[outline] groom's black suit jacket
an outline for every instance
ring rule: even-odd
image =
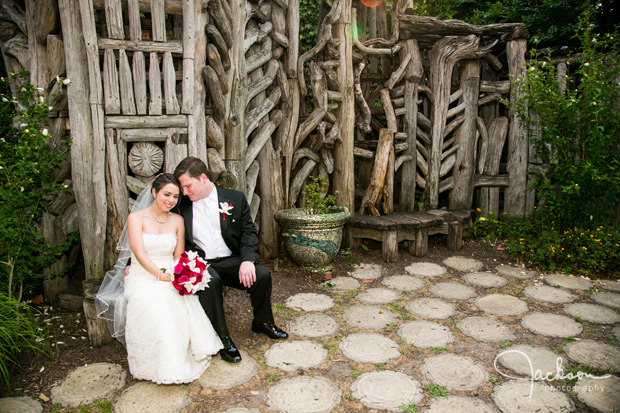
[[[217,188],[218,200],[218,210],[222,202],[233,207],[229,209],[230,215],[223,215],[220,211],[219,216],[221,231],[224,241],[233,254],[241,257],[243,261],[250,261],[256,264],[259,262],[258,245],[258,235],[251,217],[250,208],[244,194],[240,191]],[[179,208],[179,213],[183,216],[185,223],[185,250],[195,250],[204,257],[204,251],[195,245],[193,238],[193,203],[188,197],[182,196]]]

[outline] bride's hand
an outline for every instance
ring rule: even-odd
[[[159,276],[159,280],[161,281],[170,282],[171,280],[171,275],[167,273],[163,272],[160,272]]]

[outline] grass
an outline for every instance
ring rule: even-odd
[[[404,307],[397,303],[392,303],[390,304],[391,310],[392,312],[402,314],[406,314],[407,312],[407,311]]]
[[[446,397],[450,394],[449,393],[445,388],[445,387],[438,385],[431,385],[424,387],[424,391],[430,395],[430,400],[440,397]]]
[[[434,354],[438,355],[442,353],[447,351],[447,349],[440,347],[433,347],[432,350]]]
[[[386,328],[393,330],[396,330],[398,327],[399,326],[395,323],[391,323],[387,325]]]
[[[504,342],[500,343],[500,348],[504,349],[507,348],[511,347],[514,344],[511,342]]]
[[[496,376],[491,376],[490,375],[489,380],[492,383],[496,383],[498,381],[498,377]]]
[[[575,338],[571,336],[567,337],[566,337],[561,340],[565,343],[571,343],[576,340],[575,339]]]
[[[403,410],[406,413],[418,413],[419,411],[419,410],[418,406],[411,404],[407,405],[403,404],[403,405],[398,406],[398,408]]]

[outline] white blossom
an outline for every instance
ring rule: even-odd
[[[45,136],[47,136],[49,134],[48,129],[43,129],[41,133]]]
[[[63,82],[64,85],[67,85],[71,83],[70,79],[64,79]]]

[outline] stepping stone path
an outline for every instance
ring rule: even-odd
[[[525,313],[528,309],[527,303],[515,297],[501,294],[493,294],[478,298],[475,302],[475,305],[487,314],[498,316],[516,316]]]
[[[612,331],[616,340],[620,340],[620,327],[615,327]]]
[[[546,283],[554,287],[557,286],[570,289],[581,290],[585,291],[593,287],[593,284],[588,280],[584,278],[576,277],[567,275],[559,274],[551,274],[543,276]]]
[[[428,289],[432,294],[441,298],[452,300],[466,300],[477,296],[476,291],[472,288],[463,284],[452,282],[444,282],[435,284]]]
[[[322,311],[333,307],[334,303],[332,298],[324,294],[308,293],[303,293],[301,294],[297,294],[288,298],[285,303],[285,306],[296,310],[307,311]]]
[[[226,390],[243,384],[251,380],[258,372],[258,363],[249,354],[242,350],[239,350],[242,358],[241,362],[233,364],[224,361],[219,357],[213,357],[210,365],[207,369],[197,381],[203,388],[210,388],[216,390]]]
[[[265,353],[265,362],[268,366],[278,368],[284,371],[289,372],[295,371],[299,369],[306,370],[320,366],[327,358],[328,352],[322,345],[309,341],[288,341],[275,343]]]
[[[602,379],[598,378],[585,378],[578,381],[575,387],[578,399],[590,407],[599,411],[606,412],[612,412],[620,406],[620,378],[612,375],[611,377]]]
[[[339,328],[338,322],[332,317],[328,315],[320,313],[307,313],[296,318],[287,323],[287,332],[291,335],[297,335],[302,337],[313,338],[329,336],[335,335]]]
[[[408,292],[418,290],[424,288],[425,282],[418,278],[407,275],[399,275],[383,278],[382,285],[395,290]]]
[[[222,412],[217,412],[220,413],[260,413],[260,410],[258,409],[249,409],[241,407],[235,407]]]
[[[437,356],[426,358],[423,362],[420,371],[429,381],[449,389],[460,391],[471,391],[487,383],[489,378],[489,375],[483,366],[473,361],[468,357],[459,356],[454,354],[442,354]]]
[[[369,304],[386,304],[402,299],[402,295],[397,291],[385,288],[370,288],[366,290],[359,293],[356,297],[359,301]]]
[[[283,412],[298,412],[329,413],[341,403],[342,393],[337,384],[324,377],[318,376],[297,376],[281,380],[270,389],[267,396],[267,404],[270,409]]]
[[[535,273],[534,271],[529,270],[512,266],[500,264],[494,269],[497,273],[508,277],[520,279],[524,280],[525,279],[529,279],[534,277]]]
[[[353,277],[360,280],[375,280],[381,277],[383,268],[380,264],[365,264],[361,263],[355,270],[349,274]]]
[[[620,292],[620,282],[616,280],[601,280],[600,284],[602,288],[606,289],[607,290],[616,292]]]
[[[478,271],[483,268],[484,264],[478,260],[470,258],[458,256],[453,256],[443,260],[443,264],[458,271],[465,272],[471,272]]]
[[[420,262],[418,263],[414,263],[406,267],[405,266],[405,271],[411,275],[417,276],[428,277],[435,277],[440,276],[447,273],[447,270],[443,267],[437,264],[426,262]]]
[[[533,387],[530,381],[512,380],[498,386],[496,386],[492,395],[493,400],[503,413],[537,413],[541,412],[550,413],[562,413],[574,411],[574,404],[565,394],[538,382],[534,382]]]
[[[446,397],[436,398],[430,401],[430,407],[423,412],[427,413],[498,413],[498,411],[483,401],[482,400],[470,397],[458,396],[450,396]]]
[[[457,328],[459,328],[463,334],[473,338],[478,341],[485,342],[499,342],[512,341],[516,339],[514,331],[503,322],[485,317],[468,317],[461,320],[457,324]]]
[[[474,273],[469,273],[463,276],[462,279],[469,283],[482,287],[487,288],[497,288],[505,286],[508,282],[507,280],[499,276],[490,273],[480,272],[472,272]]]
[[[524,316],[522,320],[521,325],[525,328],[536,334],[539,334],[548,337],[559,337],[561,338],[578,336],[582,332],[583,328],[579,323],[565,316],[554,314],[537,312]]]
[[[43,409],[39,402],[29,397],[8,397],[0,399],[0,413],[13,413],[17,412],[22,413],[41,413]]]
[[[392,411],[402,411],[401,406],[415,405],[422,401],[424,396],[419,382],[406,374],[392,371],[375,371],[360,375],[351,386],[352,396],[358,399],[362,404],[368,408]]]
[[[351,334],[345,338],[340,342],[339,347],[343,354],[349,359],[359,363],[367,363],[380,364],[400,357],[399,346],[396,342],[380,334]]]
[[[449,344],[453,343],[455,339],[453,334],[448,327],[429,321],[415,321],[401,325],[397,333],[400,337],[404,339],[406,343],[418,348],[433,348],[437,347],[444,348]]]
[[[612,324],[620,322],[620,314],[608,308],[596,304],[580,303],[575,303],[573,304],[568,304],[564,306],[564,311],[571,316],[580,318],[583,320],[595,323],[606,324]]]
[[[405,306],[406,310],[412,314],[419,317],[429,319],[447,319],[457,314],[454,305],[439,299],[433,298],[420,298],[408,302]]]
[[[618,308],[620,309],[620,294],[611,293],[603,292],[595,292],[589,297],[597,303],[611,307]]]
[[[531,378],[532,372],[536,373],[539,369],[542,376],[546,376],[549,372],[551,377],[557,372],[557,359],[559,358],[564,362],[568,361],[545,347],[525,345],[527,344],[518,344],[508,348],[500,350],[496,357],[498,363],[518,374]]]
[[[542,285],[532,286],[526,287],[523,291],[524,295],[529,298],[539,301],[557,304],[562,304],[569,303],[573,301],[577,298],[575,295],[569,293],[558,288]]]
[[[96,363],[80,367],[70,373],[64,381],[51,389],[51,399],[53,403],[68,407],[76,407],[82,404],[88,404],[97,399],[107,399],[125,386],[126,380],[126,373],[120,365],[108,363]]]
[[[188,385],[158,385],[154,383],[141,381],[125,390],[121,395],[115,405],[115,413],[135,413],[138,405],[140,411],[152,413],[169,413],[178,412],[182,409],[190,404],[192,400],[189,396]]]
[[[377,306],[365,305],[367,306],[354,306],[344,311],[343,318],[350,326],[362,329],[369,330],[383,329],[388,325],[396,322],[396,318],[392,312],[383,309]]]
[[[352,290],[356,290],[360,288],[360,284],[359,281],[351,277],[348,277],[338,277],[324,283],[323,286],[329,286],[329,292],[333,292],[338,293],[346,292]]]
[[[564,348],[564,351],[569,358],[582,365],[589,366],[601,371],[610,371],[615,373],[620,372],[620,347],[614,345],[591,340],[583,340],[567,344]]]

